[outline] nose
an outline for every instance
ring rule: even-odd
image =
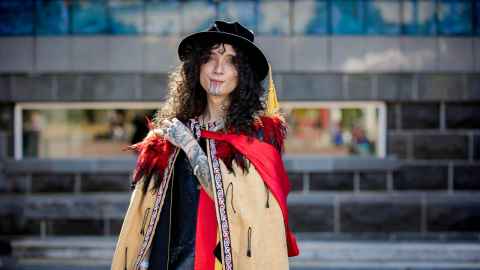
[[[216,61],[214,69],[214,73],[219,74],[223,74],[224,70],[223,63],[221,60],[217,60],[219,61]]]

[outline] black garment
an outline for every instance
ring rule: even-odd
[[[160,217],[160,219],[155,230],[149,262],[149,270],[162,270],[166,269],[173,270],[193,270],[194,266],[194,258],[195,238],[197,214],[199,195],[199,183],[197,178],[193,173],[190,163],[184,152],[180,151],[175,163],[172,179],[173,183],[169,185]],[[205,140],[201,139],[200,144],[205,152]]]

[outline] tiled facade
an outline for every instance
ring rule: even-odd
[[[366,100],[384,101],[387,105],[387,159],[397,158],[396,165],[382,165],[381,159],[377,168],[362,167],[358,160],[348,161],[342,166],[313,165],[306,169],[289,162],[292,158],[286,157],[294,194],[289,199],[293,228],[300,232],[318,232],[337,235],[350,234],[357,238],[375,232],[381,233],[382,237],[401,237],[406,233],[418,233],[418,237],[453,237],[460,234],[468,238],[477,238],[480,227],[477,217],[480,210],[478,198],[480,165],[478,119],[480,103],[477,85],[478,76],[474,73],[313,73],[277,72],[276,79],[280,99],[285,101],[298,100],[335,101]],[[130,173],[129,169],[86,171],[78,170],[79,165],[71,164],[73,171],[52,169],[45,165],[38,170],[22,161],[18,163],[31,169],[10,169],[15,160],[5,164],[2,189],[5,194],[28,194],[25,204],[19,204],[2,210],[5,215],[12,215],[19,206],[25,215],[35,221],[26,227],[17,227],[18,233],[38,233],[42,227],[46,234],[67,233],[56,230],[57,222],[104,222],[103,225],[87,226],[99,234],[115,234],[127,201],[126,197]],[[6,86],[2,106],[5,124],[11,127],[12,106],[15,102],[130,101],[149,101],[163,98],[167,74],[157,73],[71,73],[64,74],[57,73],[29,74],[2,74],[1,80]],[[94,217],[83,216],[81,209],[91,207],[98,191],[112,193],[113,201],[108,201],[100,209],[117,209],[112,212],[100,210]],[[12,154],[11,132],[4,133],[8,153]],[[80,211],[71,215],[48,207],[52,205],[72,212]],[[13,228],[6,224],[3,233],[7,233]],[[91,160],[95,167],[101,167],[99,161]],[[332,161],[326,158],[318,159],[319,163]],[[445,215],[456,221],[445,222]],[[64,195],[54,195],[52,200],[51,193],[59,193]],[[49,221],[45,225],[40,225],[41,221]],[[105,219],[106,212],[111,216]]]
[[[416,32],[410,27],[369,27],[367,22],[362,33],[344,33],[349,28],[331,25],[321,30],[321,19],[312,15],[309,20],[316,22],[300,26],[292,22],[274,31],[262,23],[255,25],[268,33],[258,36],[258,41],[271,61],[280,101],[384,101],[387,108],[387,157],[371,159],[322,157],[305,162],[286,156],[293,192],[289,199],[290,217],[294,232],[317,232],[326,237],[338,237],[404,239],[459,239],[480,240],[480,74],[480,39],[476,37],[476,25],[467,35],[455,34],[440,19],[436,25],[440,30],[430,30],[430,24],[420,25]],[[147,26],[141,33],[78,35],[69,32],[61,35],[5,35],[0,38],[0,184],[0,235],[117,235],[128,200],[129,180],[134,160],[85,160],[79,161],[13,160],[14,105],[20,102],[140,102],[161,100],[166,94],[167,73],[178,64],[176,50],[184,24],[181,18],[174,34],[157,34],[161,30]],[[282,9],[296,16],[291,3]]]

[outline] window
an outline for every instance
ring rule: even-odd
[[[69,12],[67,2],[62,0],[51,0],[49,1],[36,1],[36,33],[42,35],[60,35],[69,33]]]
[[[180,26],[181,28],[180,3],[175,1],[167,2],[157,2],[154,1],[150,2],[145,2],[145,28],[146,33],[150,34],[167,35],[177,35],[181,33]]]
[[[439,34],[456,35],[464,35],[471,34],[473,29],[472,22],[472,1],[466,0],[455,0],[457,1],[449,0],[438,0],[437,8],[438,24],[438,30]]]
[[[399,35],[401,28],[400,1],[383,0],[378,0],[374,1],[369,1],[367,4],[367,14],[366,18],[367,22],[366,25],[368,34]]]
[[[279,35],[277,36],[288,35],[290,32],[290,6],[289,2],[285,1],[279,1],[272,0],[268,1],[262,1],[258,3],[258,33],[262,34],[271,35]]]
[[[240,21],[246,27],[254,31],[256,31],[255,9],[256,5],[255,1],[249,0],[245,0],[243,1],[223,1],[219,3],[217,19],[228,21]]]
[[[359,1],[345,0],[343,1],[334,1],[330,2],[331,6],[332,33],[337,34],[364,34],[365,16],[365,1]]]
[[[100,158],[132,156],[132,152],[124,150],[127,146],[142,140],[148,132],[145,117],[152,118],[156,109],[160,108],[161,103],[82,103],[18,103],[15,109],[15,155],[16,159],[27,158]],[[282,110],[287,114],[288,134],[285,144],[286,154],[338,156],[385,156],[385,107],[383,103],[372,102],[281,102]]]
[[[476,34],[477,36],[480,35],[480,17],[479,19],[480,13],[480,0],[476,0],[475,3],[475,12],[474,10],[476,17]]]
[[[435,2],[432,0],[407,0],[403,2],[403,32],[408,35],[433,35],[436,33],[435,14]]]
[[[110,29],[109,30],[107,15],[107,6],[105,1],[91,0],[77,0],[72,3],[72,32],[75,34],[103,34],[108,33]]]
[[[250,29],[261,35],[278,36],[301,35],[386,35],[431,36],[440,35],[453,36],[478,35],[480,31],[480,0],[474,0],[1,0],[0,5],[0,36],[33,35],[66,35],[71,34],[130,35],[147,34],[170,35],[184,35],[205,30],[217,19],[230,20],[239,20]]]
[[[216,13],[216,8],[215,3],[204,0],[197,0],[193,1],[189,1],[182,4],[182,8],[181,12],[183,20],[183,28],[184,34],[189,34],[193,32],[202,31],[206,29],[211,26],[215,19]]]
[[[286,154],[298,154],[334,156],[370,156],[385,157],[385,132],[386,128],[385,119],[385,107],[383,103],[369,102],[314,102],[310,103],[302,102],[295,103],[287,102],[282,102],[282,106],[287,116],[288,128],[287,139],[285,145]]]
[[[155,108],[159,108],[160,104],[144,104],[140,106],[135,104],[84,103],[42,104],[31,103],[27,104],[17,104],[16,109],[16,130],[15,155],[17,159],[22,157],[41,158],[96,158],[129,156],[133,153],[124,150],[127,146],[137,142],[144,138],[148,131],[145,117],[153,118]]]
[[[111,34],[136,34],[143,33],[143,2],[140,0],[133,1],[109,0],[109,15],[111,30]]]
[[[293,4],[293,30],[294,34],[299,35],[310,35],[327,34],[329,30],[328,27],[328,16],[327,1],[317,0],[302,0],[300,1],[295,1]]]
[[[0,1],[0,35],[32,35],[34,32],[34,26],[33,19],[34,17],[33,4],[32,0],[13,0],[9,1]]]

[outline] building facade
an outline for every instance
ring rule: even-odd
[[[0,234],[6,236],[117,235],[128,202],[130,177],[135,161],[134,156],[119,150],[133,141],[132,136],[139,127],[138,116],[151,115],[152,110],[159,107],[166,94],[168,75],[178,64],[176,48],[185,34],[205,29],[214,19],[239,20],[255,31],[258,42],[270,59],[280,102],[289,116],[290,132],[285,159],[293,189],[289,202],[293,231],[320,238],[401,239],[480,239],[480,1],[424,0],[334,1],[330,0],[280,1],[115,1],[0,1],[0,193]]]

